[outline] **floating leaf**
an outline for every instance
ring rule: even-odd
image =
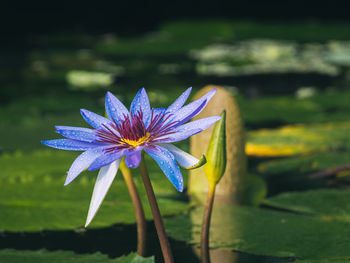
[[[77,153],[54,151],[38,151],[31,154],[6,154],[0,157],[0,164],[2,168],[0,172],[0,230],[13,231],[67,230],[82,227],[85,221],[93,187],[97,174],[93,172],[84,172],[72,183],[64,188],[63,184],[67,172]],[[125,184],[119,173],[100,209],[90,227],[105,227],[117,223],[135,223],[134,210]],[[153,162],[149,162],[149,168],[152,181],[159,203],[160,209],[163,215],[170,215],[185,211],[189,205],[179,200],[180,196]],[[137,176],[138,170],[133,170],[135,177],[135,182],[140,192],[141,198],[144,202],[144,206],[147,219],[152,219],[141,178]]]
[[[346,222],[328,221],[321,218],[274,211],[273,210],[250,207],[234,206],[216,206],[213,211],[214,215],[213,218],[220,218],[220,222],[212,220],[210,236],[211,237],[210,244],[211,248],[223,248],[236,250],[259,255],[282,257],[296,257],[302,259],[321,259],[337,257],[350,257],[350,224]],[[166,219],[166,227],[171,237],[193,244],[199,244],[201,224],[203,212],[203,208],[196,208],[189,213]]]
[[[299,99],[289,95],[279,96],[274,95],[272,96],[265,96],[252,99],[248,99],[241,96],[237,96],[242,116],[248,128],[273,127],[290,124],[332,122],[349,121],[350,111],[350,92],[346,91],[340,91],[332,90],[318,93],[311,97]]]
[[[350,163],[350,155],[348,151],[344,152],[332,152],[318,153],[304,156],[300,156],[277,160],[273,160],[262,163],[258,165],[258,170],[260,173],[268,175],[268,176],[279,175],[283,176],[287,174],[294,174],[292,175],[311,173],[322,170],[334,167],[345,165]]]
[[[327,150],[341,147],[346,149],[350,149],[350,138],[348,135],[350,132],[350,122],[343,122],[341,123],[313,124],[314,125],[291,125],[276,129],[264,129],[250,132],[248,138],[246,149],[247,154],[252,156],[267,157],[289,156],[294,155]]]
[[[325,171],[346,165],[350,164],[350,156],[349,151],[327,151],[329,152],[324,152],[307,155],[298,156],[268,161],[260,163],[257,168],[258,170],[268,182],[270,193],[276,194],[284,191],[307,190],[311,188],[316,189],[314,188],[326,187],[328,183],[339,184],[346,184],[349,180],[348,171],[345,171],[333,174],[324,178],[314,179],[309,178],[310,175],[323,171]]]
[[[343,221],[350,222],[350,191],[346,190],[324,189],[319,190],[313,190],[301,192],[289,192],[278,195],[265,200],[263,203],[269,206],[286,210],[314,215],[321,216],[326,220],[339,220]]]
[[[47,117],[35,116],[29,116],[29,114],[24,114],[24,109],[17,112],[5,111],[7,116],[3,118],[4,122],[0,123],[0,135],[2,139],[0,142],[0,151],[26,151],[28,152],[37,149],[42,149],[44,148],[40,141],[44,139],[58,138],[52,131],[55,124],[63,124],[69,126],[73,125],[86,126],[83,120],[78,112],[63,116],[50,115],[49,113]],[[17,117],[12,119],[12,120],[20,123],[10,123],[9,117],[14,115]],[[2,119],[1,112],[0,110],[0,119]],[[44,113],[39,112],[40,115]]]
[[[74,87],[76,87],[73,89],[92,90],[102,88],[107,88],[113,84],[114,78],[113,74],[101,72],[92,72],[77,70],[73,70],[69,72],[68,71],[66,78],[68,83]]]
[[[90,254],[75,254],[74,252],[66,251],[49,251],[45,250],[33,251],[26,251],[10,249],[0,250],[0,261],[8,263],[48,263],[46,262],[55,263],[59,263],[63,262],[68,263],[154,263],[154,257],[143,258],[134,253],[132,253],[126,256],[122,256],[118,258],[111,259],[106,255],[100,253]]]
[[[342,258],[337,257],[335,258],[326,259],[316,260],[297,260],[293,262],[295,263],[350,263],[350,257],[346,257]]]

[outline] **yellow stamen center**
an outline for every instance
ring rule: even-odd
[[[133,147],[136,147],[142,144],[148,140],[150,136],[150,133],[146,133],[146,135],[138,139],[137,141],[133,140],[126,139],[122,138],[121,141],[125,144],[127,144]]]

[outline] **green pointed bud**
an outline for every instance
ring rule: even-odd
[[[207,163],[204,167],[205,174],[208,179],[210,185],[215,185],[219,182],[223,175],[225,171],[226,167],[226,134],[225,129],[226,113],[225,109],[221,114],[221,119],[216,123],[210,139],[208,148],[206,156]]]

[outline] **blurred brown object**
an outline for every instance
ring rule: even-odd
[[[216,189],[215,203],[228,204],[234,204],[239,203],[239,198],[240,192],[239,187],[246,175],[247,163],[245,152],[245,135],[243,123],[237,103],[233,96],[224,88],[220,86],[208,85],[195,94],[194,99],[198,99],[213,88],[216,88],[216,94],[201,113],[194,118],[194,120],[216,115],[220,115],[223,110],[226,110],[226,139],[227,161],[226,170]],[[203,204],[206,200],[208,188],[208,181],[204,173],[204,168],[202,167],[190,171],[188,190],[189,195],[193,201]],[[208,145],[213,129],[214,125],[204,131],[191,137],[190,142],[190,148],[191,154],[197,157],[206,153]]]

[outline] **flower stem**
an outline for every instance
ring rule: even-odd
[[[162,220],[159,209],[149,177],[145,162],[143,155],[142,156],[142,157],[140,165],[140,170],[142,178],[144,183],[148,198],[152,213],[153,214],[154,222],[158,236],[164,260],[165,263],[174,263],[174,261],[170,247],[168,239],[166,235]]]
[[[141,200],[134,182],[132,177],[130,169],[128,168],[123,160],[120,165],[120,169],[122,173],[128,189],[134,208],[136,218],[137,226],[137,241],[138,239],[137,248],[137,253],[141,256],[145,256],[146,254],[146,221],[144,211],[143,209]]]
[[[203,219],[200,247],[201,249],[201,257],[202,263],[210,263],[209,248],[209,233],[211,217],[214,200],[215,194],[216,184],[212,183],[209,186],[207,200],[205,207]]]

